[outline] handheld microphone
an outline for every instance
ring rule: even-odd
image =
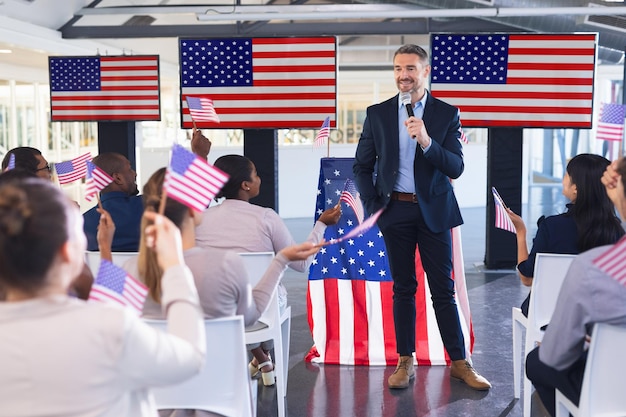
[[[408,117],[414,117],[414,114],[412,105],[411,100],[411,96],[410,92],[402,92],[399,97],[401,102],[405,107],[407,112]]]

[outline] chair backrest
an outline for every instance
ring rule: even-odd
[[[86,251],[85,259],[87,264],[95,277],[97,273],[99,268],[100,262],[100,251]],[[122,267],[127,260],[133,257],[138,255],[138,252],[112,252],[112,259],[113,263],[117,266]]]
[[[537,330],[544,325],[548,324],[554,311],[561,286],[572,261],[577,255],[563,254],[537,253],[535,262],[534,275],[531,290],[528,317],[528,329]]]
[[[626,395],[624,395],[623,378],[626,373],[626,361],[621,359],[626,343],[626,327],[600,323],[596,323],[593,331],[584,374],[579,406],[579,415],[584,416],[601,415],[626,416]]]
[[[253,287],[257,284],[271,263],[274,257],[274,252],[240,252],[239,255],[244,262],[249,280]]]
[[[158,409],[185,409],[204,410],[226,416],[240,416],[245,417],[252,416],[252,396],[250,386],[250,381],[247,365],[248,360],[245,345],[243,316],[234,316],[216,319],[205,320],[207,343],[207,351],[206,362],[200,374],[182,383],[174,385],[152,389],[156,404]],[[147,324],[163,331],[167,330],[167,321],[143,319]]]

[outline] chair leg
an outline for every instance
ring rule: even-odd
[[[514,317],[512,321],[512,344],[513,360],[514,382],[514,398],[520,398],[521,378],[521,372],[523,360],[521,351],[523,342],[521,337],[524,326]],[[515,316],[515,313],[512,314]]]
[[[284,379],[284,391],[285,397],[287,391],[288,379],[290,348],[290,333],[291,317],[289,313],[289,316],[285,319],[281,325],[282,338],[283,352],[284,359],[283,363],[285,364],[284,369],[283,375]]]
[[[531,382],[526,376],[524,371],[524,380],[523,403],[523,417],[531,417],[531,399],[534,388]]]
[[[278,410],[278,417],[285,417],[285,409],[284,368],[285,367],[284,360],[282,337],[280,337],[280,340],[274,340],[274,347],[276,379],[276,390]]]

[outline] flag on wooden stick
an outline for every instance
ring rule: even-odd
[[[90,161],[87,161],[86,164],[87,168],[86,185],[85,197],[87,201],[91,201],[99,192],[111,183],[114,179],[110,175]]]
[[[227,174],[215,167],[209,164],[203,159],[176,143],[173,147],[171,160],[166,172],[165,180],[163,186],[164,193],[169,197],[199,212],[205,210],[208,206],[212,198],[218,193],[229,178]]]

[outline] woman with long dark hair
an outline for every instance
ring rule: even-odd
[[[579,154],[569,161],[562,181],[563,187],[562,193],[570,202],[565,213],[542,218],[538,221],[538,229],[529,254],[526,242],[526,226],[521,218],[509,209],[507,211],[517,230],[518,264],[517,269],[522,283],[527,286],[532,286],[536,253],[577,254],[598,246],[614,243],[625,234],[614,208],[601,181],[602,176],[610,161],[601,156],[592,154]],[[522,312],[527,316],[529,295],[522,305]]]

